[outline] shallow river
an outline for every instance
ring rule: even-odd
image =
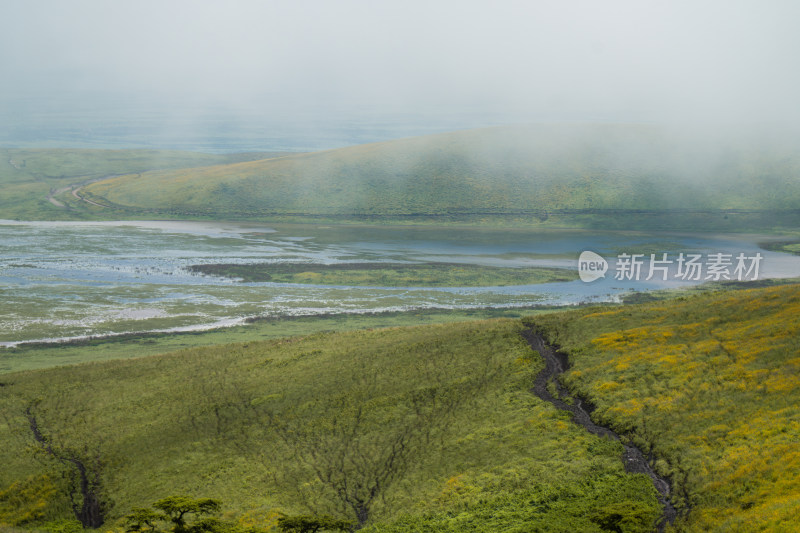
[[[710,254],[731,254],[733,264],[727,271],[734,277],[735,257],[742,253],[748,260],[760,254],[758,278],[800,276],[800,257],[760,250],[755,236],[649,234],[576,231],[492,230],[448,228],[272,225],[178,222],[0,222],[0,345],[8,346],[23,341],[66,338],[137,331],[190,330],[242,323],[249,317],[392,311],[420,308],[519,307],[574,304],[590,301],[611,301],[632,290],[641,291],[699,283],[707,278],[684,280],[677,275],[679,253],[702,255],[705,262]],[[524,268],[550,266],[577,269],[578,254],[589,249],[608,259],[606,277],[590,283],[581,281],[505,287],[349,287],[269,283],[248,283],[191,274],[186,266],[207,263],[301,262],[327,263],[348,262],[455,262]],[[663,272],[656,272],[648,282],[648,264],[643,265],[640,276],[617,279],[619,255],[641,253],[647,261],[652,253],[673,263]]]

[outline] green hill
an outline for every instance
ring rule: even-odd
[[[534,322],[568,353],[573,366],[565,375],[565,382],[597,406],[592,417],[630,436],[639,447],[657,458],[655,468],[673,480],[673,502],[689,511],[679,530],[695,532],[720,531],[794,531],[800,510],[800,286],[779,286],[616,308],[596,308],[536,317]]]
[[[132,216],[194,216],[233,219],[334,219],[444,221],[479,222],[494,218],[548,225],[583,225],[636,222],[649,226],[697,228],[697,224],[717,227],[797,225],[800,202],[800,159],[789,134],[767,133],[715,134],[633,125],[541,125],[491,128],[428,136],[200,169],[152,172],[115,178],[85,188],[86,197]]]
[[[118,517],[163,497],[180,494],[222,499],[230,521],[262,528],[273,526],[279,514],[323,513],[398,529],[424,510],[438,515],[427,519],[436,524],[440,513],[454,513],[449,531],[499,531],[518,524],[551,531],[601,531],[593,519],[610,513],[621,503],[634,531],[649,531],[660,510],[648,476],[624,473],[620,445],[586,433],[527,390],[542,364],[519,335],[522,325],[514,320],[493,321],[351,332],[188,350],[165,356],[2,375],[0,401],[0,524],[40,524],[70,516],[71,476],[78,470],[49,456],[35,440],[34,425],[55,452],[81,461],[102,500],[110,505],[104,530],[122,531]]]
[[[215,155],[190,152],[148,150],[34,149],[0,149],[0,219],[49,220],[80,219],[93,216],[86,208],[86,204],[71,194],[73,189],[82,183],[114,175],[135,173],[158,169],[176,169],[260,159],[270,155],[266,153],[250,154]]]
[[[97,474],[97,491],[108,504],[105,531],[123,531],[119,517],[171,494],[222,499],[225,519],[240,526],[274,531],[277,516],[313,512],[364,522],[370,532],[465,531],[651,531],[660,511],[648,476],[623,472],[619,442],[593,436],[529,391],[543,363],[519,335],[525,327],[538,328],[567,352],[572,366],[563,378],[570,388],[595,404],[594,419],[614,428],[652,456],[655,470],[672,481],[673,500],[681,514],[674,528],[678,531],[791,531],[800,507],[798,334],[800,330],[800,287],[794,285],[697,295],[637,305],[595,307],[542,315],[521,321],[508,319],[339,333],[190,349],[162,356],[3,374],[0,387],[0,523],[35,526],[70,516],[69,495],[76,468],[54,459],[36,435],[60,455],[75,458]]]

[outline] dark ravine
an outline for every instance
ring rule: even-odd
[[[611,429],[595,424],[590,417],[591,407],[585,406],[581,399],[571,395],[556,378],[568,368],[567,356],[552,347],[541,334],[531,329],[526,329],[521,333],[533,350],[537,351],[545,361],[545,367],[536,377],[532,391],[536,396],[560,409],[572,413],[574,421],[594,435],[608,437],[620,441],[619,435]],[[659,495],[659,501],[662,507],[662,516],[657,525],[657,531],[663,531],[667,524],[672,524],[678,515],[670,500],[671,487],[669,481],[657,475],[640,449],[635,446],[623,442],[624,450],[623,460],[626,471],[632,473],[644,473],[650,477]],[[554,397],[546,387],[551,379],[554,383],[559,397]],[[572,404],[565,402],[561,398],[572,398]]]
[[[84,528],[96,529],[103,525],[105,520],[104,504],[99,493],[99,472],[91,470],[74,450],[56,448],[48,437],[44,435],[30,404],[24,411],[34,440],[42,449],[46,453],[64,465],[70,465],[74,470],[73,487],[69,494],[70,501],[74,515]],[[81,498],[75,498],[79,494]]]

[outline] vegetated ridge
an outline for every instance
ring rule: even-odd
[[[260,153],[242,154],[206,154],[191,152],[156,150],[65,149],[25,148],[0,148],[0,218],[26,220],[79,220],[89,218],[109,218],[88,209],[91,205],[77,195],[77,189],[90,182],[109,177],[160,169],[180,169],[245,161],[258,160],[283,154]]]
[[[240,219],[407,221],[491,221],[498,217],[528,224],[619,227],[695,229],[699,226],[740,230],[767,225],[795,225],[800,219],[800,158],[791,141],[777,132],[714,134],[645,126],[644,125],[548,125],[487,128],[392,141],[193,170],[161,171],[119,177],[85,187],[85,197],[129,215],[189,216]]]

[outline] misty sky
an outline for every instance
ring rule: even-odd
[[[136,120],[197,126],[193,113],[204,113],[229,129],[259,120],[306,125],[347,119],[374,133],[410,116],[418,117],[402,127],[424,129],[426,118],[431,129],[511,122],[566,121],[654,122],[671,121],[738,122],[800,122],[800,31],[800,1],[572,1],[484,2],[464,1],[222,1],[1,0],[3,26],[0,36],[0,118],[6,126],[0,133],[0,143],[15,143],[17,135],[27,135],[25,142],[34,143],[51,121],[70,124],[67,132],[79,137],[90,115],[93,125]]]

